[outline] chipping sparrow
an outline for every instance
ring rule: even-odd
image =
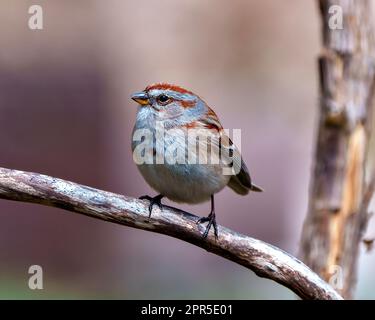
[[[214,229],[215,239],[218,235],[215,216],[214,195],[227,186],[240,195],[246,195],[250,191],[262,192],[261,188],[252,183],[248,170],[238,150],[226,135],[218,118],[212,109],[198,96],[193,93],[178,86],[164,83],[159,83],[148,86],[143,92],[136,93],[131,96],[139,105],[133,132],[132,150],[134,159],[142,175],[148,184],[160,194],[155,197],[144,196],[140,198],[150,200],[149,210],[150,216],[154,204],[162,207],[161,198],[166,197],[175,202],[190,203],[199,203],[211,199],[211,211],[209,215],[198,220],[198,223],[208,222],[203,236],[206,238],[212,225]],[[197,140],[187,138],[192,130],[195,131],[195,136],[200,137],[202,133],[211,139]],[[224,168],[231,168],[232,174],[224,173]],[[158,132],[158,127],[166,131]],[[145,154],[150,155],[145,161]]]

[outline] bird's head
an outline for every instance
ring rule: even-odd
[[[204,101],[198,96],[190,91],[178,86],[165,83],[158,83],[147,86],[143,91],[134,94],[130,97],[139,104],[143,108],[149,108],[151,112],[153,112],[158,120],[164,120],[169,122],[173,121],[176,125],[187,124],[198,119],[207,112],[208,108]]]

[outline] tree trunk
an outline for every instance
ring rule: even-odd
[[[346,298],[351,298],[356,278],[356,267],[361,240],[367,224],[368,216],[368,194],[366,190],[365,162],[370,135],[371,113],[374,103],[373,99],[375,86],[374,77],[374,37],[371,24],[371,13],[370,0],[319,0],[320,5],[324,48],[319,59],[321,101],[315,164],[311,184],[308,214],[304,224],[301,243],[302,260],[331,284]],[[340,29],[340,10],[342,10],[342,28]]]

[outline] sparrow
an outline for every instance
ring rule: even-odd
[[[211,210],[208,216],[199,219],[196,224],[208,223],[203,235],[204,239],[208,236],[210,229],[214,228],[215,240],[218,236],[214,200],[214,195],[227,186],[239,195],[247,195],[249,191],[262,192],[262,188],[252,183],[251,177],[238,149],[230,140],[214,111],[196,94],[179,86],[166,83],[158,83],[147,86],[142,92],[135,93],[130,97],[139,104],[133,131],[132,148],[134,161],[143,177],[150,186],[160,194],[153,197],[146,195],[139,198],[149,200],[149,216],[151,216],[153,206],[156,205],[162,208],[161,200],[165,197],[177,203],[195,204],[211,200]],[[196,137],[203,133],[210,139],[189,140],[190,132],[194,132]],[[225,169],[231,169],[230,175]],[[171,161],[167,158],[172,158],[176,161]],[[193,159],[199,161],[185,161]]]

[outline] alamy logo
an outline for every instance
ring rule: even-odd
[[[334,265],[330,267],[330,275],[331,275],[328,282],[334,289],[338,290],[342,290],[343,288],[343,271],[341,267],[337,265]]]
[[[241,129],[234,129],[232,136],[233,142],[229,138],[229,130],[218,131],[214,129],[197,129],[193,128],[185,129],[175,128],[169,129],[165,129],[163,123],[158,122],[154,131],[147,128],[138,129],[133,132],[133,160],[137,165],[150,164],[166,164],[170,165],[179,164],[198,164],[219,165],[222,169],[223,175],[237,175],[241,169],[241,156],[240,152],[241,140]]]
[[[41,266],[37,265],[31,265],[28,270],[28,273],[32,275],[29,278],[28,285],[31,290],[34,290],[39,289],[39,290],[43,289],[43,270]]]
[[[330,5],[328,12],[330,15],[328,22],[328,25],[330,29],[334,30],[339,29],[343,29],[343,10],[341,6],[337,5],[332,5],[331,7]]]
[[[28,25],[29,29],[34,30],[42,30],[43,28],[43,10],[41,6],[39,5],[31,5],[28,10],[28,13],[31,15],[28,20]]]

